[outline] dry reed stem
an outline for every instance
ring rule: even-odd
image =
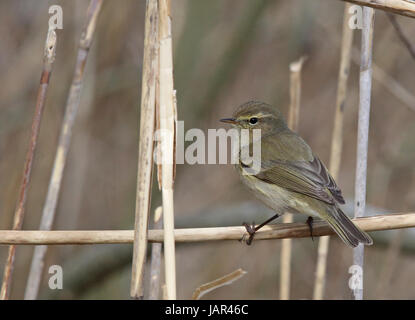
[[[300,102],[301,94],[301,74],[302,66],[306,59],[305,57],[301,57],[299,60],[294,62],[290,64],[290,105],[288,117],[288,125],[292,131],[298,131],[299,123]]]
[[[163,284],[161,288],[162,292],[162,300],[168,300],[167,291],[167,289],[166,284]]]
[[[155,122],[156,132],[160,132],[160,84],[159,80],[160,74],[159,69],[159,58],[157,67],[158,71],[156,77],[156,91],[155,106],[156,112],[155,114],[156,118]],[[162,156],[161,151],[161,143],[160,139],[156,139],[155,144],[156,153],[155,151],[155,157],[157,160],[157,175],[158,189],[161,190],[162,186],[162,169],[161,160],[160,160]]]
[[[1,230],[0,233],[0,245],[69,245],[92,244],[131,244],[134,239],[134,230],[93,230],[71,231],[44,231],[40,230],[30,231]],[[242,236],[246,233],[245,227],[239,226],[233,226],[229,227],[197,228],[174,229],[175,241],[184,243],[195,242],[227,240],[240,240]],[[415,213],[400,213],[381,215],[352,219],[357,226],[366,231],[372,231],[389,230],[415,227]],[[291,238],[306,238],[310,237],[309,227],[303,223],[292,223],[284,224],[280,223],[265,226],[256,233],[255,239],[258,240]],[[317,221],[313,223],[313,236],[319,236],[334,235],[333,230],[323,221]],[[148,239],[149,242],[164,242],[164,230],[149,230]]]
[[[339,175],[343,140],[343,124],[347,87],[347,82],[350,68],[353,37],[353,29],[349,27],[348,23],[349,19],[349,9],[352,4],[346,3],[344,8],[341,53],[340,69],[339,70],[337,94],[333,133],[332,137],[329,170],[334,179],[337,180]],[[316,266],[316,275],[313,294],[313,300],[319,300],[323,299],[325,284],[328,251],[329,247],[329,236],[324,236],[319,239],[317,263]]]
[[[147,253],[148,218],[150,209],[153,166],[154,132],[155,126],[155,110],[156,88],[156,80],[158,72],[158,13],[157,0],[148,0],[146,6],[144,48],[141,99],[141,105],[139,147],[137,177],[136,205],[135,218],[135,236],[133,253],[132,272],[130,294],[132,298],[143,298],[143,287],[144,271]]]
[[[53,167],[52,174],[50,180],[46,199],[39,228],[41,230],[50,230],[54,220],[59,193],[68,152],[70,146],[72,131],[79,105],[84,76],[84,71],[89,51],[96,26],[97,19],[102,5],[102,0],[91,0],[87,12],[87,17],[80,40],[74,74],[66,105],[66,108]],[[28,280],[25,293],[25,299],[36,299],[38,292],[43,270],[44,261],[47,250],[46,246],[41,246],[35,248]]]
[[[176,299],[176,277],[175,254],[174,221],[174,211],[173,192],[174,166],[175,116],[175,96],[173,88],[173,64],[172,57],[171,8],[170,0],[159,0],[159,19],[160,49],[160,101],[159,113],[160,119],[161,139],[162,177],[161,181],[162,187],[162,193],[164,232],[164,240],[165,274],[167,293],[167,297],[170,301]]]
[[[151,247],[151,256],[150,279],[150,286],[148,300],[155,300],[159,299],[160,285],[161,261],[161,257],[162,243],[153,243]],[[162,207],[158,207],[155,211],[154,218],[154,229],[160,229],[163,223],[162,220]]]
[[[290,64],[290,105],[288,117],[288,125],[291,130],[298,131],[301,93],[301,70],[305,58],[301,57],[299,60]],[[290,291],[290,280],[291,258],[292,244],[291,239],[284,239],[282,242],[281,252],[280,285],[280,300],[288,300]],[[285,213],[283,217],[283,223],[289,223],[293,222],[293,217],[291,213]]]
[[[18,202],[14,216],[13,230],[19,230],[22,228],[26,204],[28,187],[30,182],[31,174],[36,147],[39,134],[41,121],[51,74],[55,57],[57,37],[55,31],[51,29],[48,32],[44,50],[43,65],[35,108],[35,113],[32,122],[30,141],[24,166],[22,182],[20,188]],[[10,287],[14,264],[15,252],[16,248],[13,245],[9,247],[8,255],[4,271],[2,286],[0,294],[0,299],[5,300],[9,298],[10,292]]]
[[[361,46],[361,58],[359,92],[359,105],[358,126],[357,149],[355,188],[355,199],[354,214],[355,218],[365,216],[366,196],[367,164],[368,142],[371,97],[372,77],[372,62],[373,40],[374,16],[374,12],[373,8],[363,7],[363,24]],[[364,246],[360,243],[354,250],[353,264],[361,267],[362,273],[361,281],[363,281],[363,270]],[[363,300],[363,284],[361,289],[354,289],[353,293],[356,300]]]
[[[226,275],[212,281],[204,284],[198,287],[194,292],[191,299],[194,300],[198,300],[203,296],[209,292],[221,287],[232,284],[234,282],[239,279],[243,277],[247,272],[240,268]]]
[[[390,12],[410,17],[415,19],[415,3],[411,0],[341,0],[343,1],[353,3],[358,5],[365,6]]]

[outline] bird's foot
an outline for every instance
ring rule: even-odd
[[[312,239],[312,241],[314,241],[313,234],[313,217],[311,216],[309,216],[306,222],[309,228],[311,237]]]
[[[247,233],[248,233],[249,237],[250,238],[246,239],[246,234],[244,234],[240,241],[245,241],[247,245],[251,245],[254,238],[254,236],[256,232],[257,231],[255,227],[255,223],[253,222],[250,226],[248,223],[244,222],[243,225],[246,229]]]

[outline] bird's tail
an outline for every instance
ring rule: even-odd
[[[332,228],[343,241],[347,244],[352,247],[356,247],[360,243],[367,245],[373,244],[373,242],[369,235],[356,226],[345,213],[341,211],[338,207],[332,207],[332,209],[326,218],[326,220]]]

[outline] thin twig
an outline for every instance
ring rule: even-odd
[[[382,84],[384,88],[395,96],[399,100],[404,104],[412,111],[415,111],[415,97],[412,92],[407,89],[399,82],[394,78],[384,71],[384,70],[374,63],[372,64],[373,74],[373,78],[377,81]],[[355,53],[356,51],[356,58],[358,55],[357,51],[353,50],[353,60],[355,60]],[[357,57],[356,62],[358,59]]]
[[[200,298],[209,292],[221,287],[232,284],[234,282],[239,279],[243,277],[247,272],[240,268],[226,275],[212,281],[204,284],[198,287],[194,292],[192,296],[192,300],[200,300]]]
[[[66,104],[66,108],[53,167],[52,174],[50,180],[46,199],[42,214],[39,230],[50,230],[54,220],[59,193],[68,152],[70,146],[72,131],[79,105],[84,76],[84,70],[96,26],[97,18],[101,8],[102,0],[91,0],[87,12],[87,18],[82,33],[79,45],[74,75]],[[28,280],[25,293],[25,299],[36,299],[38,292],[43,270],[44,261],[47,250],[46,246],[41,246],[35,248]]]
[[[150,275],[150,279],[149,300],[155,300],[159,299],[160,285],[161,261],[161,257],[162,243],[153,243],[151,246],[151,260]],[[163,223],[162,220],[162,207],[158,207],[155,211],[154,218],[154,229],[160,229]]]
[[[40,230],[32,231],[26,231],[2,230],[0,233],[0,245],[22,244],[27,245],[69,245],[92,244],[131,244],[134,239],[134,230],[95,230],[89,231],[85,230],[79,231],[44,231]],[[174,229],[175,241],[184,243],[197,242],[227,240],[240,240],[242,236],[246,233],[245,227],[239,226],[233,226],[229,227],[197,228]],[[409,213],[384,214],[375,216],[352,219],[357,226],[366,231],[372,231],[389,230],[415,227],[415,213]],[[255,240],[295,238],[307,238],[311,236],[307,225],[303,223],[295,223],[283,224],[279,224],[269,225],[265,226],[256,233]],[[333,235],[334,231],[323,221],[317,221],[313,223],[313,236],[320,236]],[[148,239],[149,242],[164,242],[164,230],[149,230]]]
[[[30,142],[26,157],[23,173],[23,177],[20,189],[18,202],[14,216],[13,230],[20,230],[23,224],[28,187],[30,182],[32,168],[40,127],[44,106],[53,64],[55,57],[57,36],[54,30],[49,30],[45,44],[43,60],[43,66],[35,109],[35,113],[32,122]],[[16,250],[15,246],[9,246],[7,261],[5,266],[0,298],[2,300],[8,299],[10,294],[10,287],[14,265],[15,251]]]
[[[159,0],[159,7],[160,60],[159,62],[160,72],[160,82],[159,86],[160,96],[160,108],[159,106],[160,128],[162,133],[161,138],[162,177],[161,181],[162,185],[162,192],[164,236],[165,275],[167,291],[167,298],[171,300],[176,299],[176,277],[175,254],[174,223],[173,181],[174,177],[174,167],[175,157],[174,152],[175,130],[175,117],[176,113],[175,108],[175,95],[173,87],[173,66],[172,55],[171,6],[170,0]]]
[[[290,105],[288,119],[288,126],[294,131],[298,131],[301,93],[301,70],[305,58],[301,57],[299,60],[290,64]],[[282,242],[281,252],[280,285],[280,300],[288,300],[290,292],[290,282],[291,260],[292,243],[290,239],[284,239]],[[283,223],[292,223],[293,218],[291,213],[285,213],[283,217]]]
[[[341,0],[363,6],[369,7],[395,13],[413,18],[415,18],[415,3],[411,0]]]
[[[373,62],[372,63],[373,75],[373,79],[380,83],[385,90],[389,92],[401,102],[409,109],[412,111],[415,111],[415,96],[407,89],[397,80],[395,79],[380,67]],[[352,59],[354,63],[360,66],[360,50],[353,46],[352,51]],[[331,31],[330,27],[323,21],[319,21],[320,26],[326,31]],[[338,41],[334,41],[336,45],[339,45]]]
[[[148,220],[150,208],[153,164],[153,160],[155,117],[156,81],[158,70],[158,15],[157,0],[148,0],[146,6],[144,48],[141,99],[140,134],[137,177],[136,206],[135,219],[135,237],[133,253],[132,272],[130,294],[134,299],[142,298],[143,294],[143,286],[144,270],[147,253]]]
[[[353,29],[349,27],[348,23],[349,19],[349,9],[352,4],[346,3],[344,8],[341,53],[340,69],[339,70],[337,94],[333,132],[331,146],[331,151],[329,169],[331,174],[336,181],[338,177],[340,168],[343,139],[343,127],[344,111],[346,99],[347,83],[351,60],[351,55],[353,39]],[[326,236],[319,239],[317,264],[316,267],[316,275],[314,287],[313,299],[318,300],[323,299],[325,284],[326,271],[329,242],[330,237]]]
[[[373,8],[363,7],[363,23],[361,47],[360,85],[358,126],[357,149],[355,188],[355,205],[354,214],[355,218],[365,216],[366,194],[367,166],[368,141],[371,97],[372,77],[372,62],[373,40],[374,16],[374,12]],[[354,250],[354,255],[353,264],[361,268],[361,285],[354,288],[353,293],[356,300],[363,300],[363,269],[364,247],[361,243]]]
[[[415,47],[409,40],[404,33],[402,29],[397,20],[395,15],[391,13],[387,12],[386,13],[398,36],[407,48],[409,52],[413,59],[415,59]]]

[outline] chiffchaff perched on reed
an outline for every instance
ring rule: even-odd
[[[253,174],[246,174],[246,170],[249,166],[241,156],[243,152],[239,151],[239,161],[235,166],[244,184],[261,200],[277,213],[259,226],[244,224],[249,234],[248,245],[252,242],[255,232],[287,211],[294,213],[302,213],[311,217],[307,220],[312,234],[312,217],[317,217],[325,220],[344,242],[354,248],[360,243],[370,245],[373,241],[366,233],[358,228],[341,210],[338,205],[345,203],[340,190],[324,165],[300,136],[288,128],[281,112],[276,108],[261,102],[252,101],[244,104],[237,109],[232,118],[221,119],[222,122],[229,123],[239,130],[244,129],[261,129],[261,148],[260,171]],[[241,149],[245,147],[253,148],[249,145],[241,145]],[[248,144],[256,143],[251,140]]]

